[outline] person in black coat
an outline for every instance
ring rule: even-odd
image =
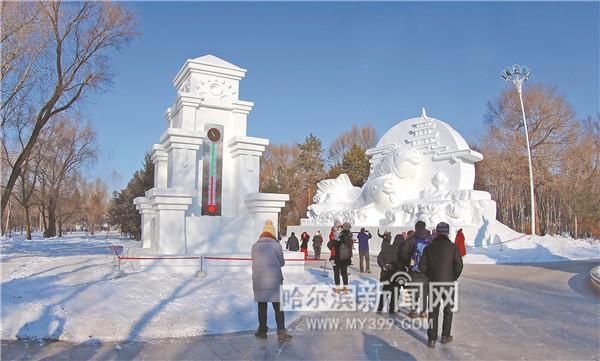
[[[433,240],[430,245],[425,248],[419,263],[419,268],[428,278],[430,282],[453,282],[457,280],[461,274],[463,267],[462,258],[457,246],[448,238],[449,232],[449,224],[442,222],[437,225],[436,230],[437,236]],[[440,308],[439,302],[434,308],[430,307],[429,317],[432,321],[428,330],[428,347],[434,347],[437,340],[438,332],[438,319]],[[453,303],[447,303],[444,307],[443,315],[442,336],[442,343],[447,343],[452,341],[451,331]],[[455,288],[454,293],[458,291]]]
[[[412,318],[421,317],[427,317],[427,312],[425,311],[427,307],[428,287],[428,279],[424,273],[419,268],[419,260],[424,248],[428,245],[431,235],[430,231],[426,228],[426,224],[422,221],[415,222],[415,230],[405,241],[400,244],[398,257],[401,270],[408,272],[411,278],[411,283],[416,284],[421,284],[423,292],[420,292],[421,288],[414,287],[418,298],[418,303],[410,305],[410,311],[407,315]],[[420,314],[416,311],[421,311]]]
[[[286,243],[286,249],[288,249],[290,251],[298,251],[299,249],[299,242],[297,237],[296,237],[294,232],[292,232]]]
[[[348,267],[351,263],[352,256],[353,238],[351,231],[351,227],[350,223],[346,222],[342,224],[342,229],[338,237],[329,242],[331,246],[330,249],[334,248],[334,264],[333,268],[334,274],[334,280],[336,287],[336,292],[342,292],[346,293],[350,291],[347,289],[348,281]],[[344,287],[340,290],[340,276]]]
[[[381,270],[380,275],[380,282],[384,283],[383,289],[388,295],[388,313],[395,313],[398,294],[398,285],[397,280],[391,278],[397,271],[398,273],[400,267],[398,257],[398,248],[405,238],[400,234],[395,236],[394,243],[390,244],[390,237],[383,237],[381,250],[377,258],[377,262]],[[384,293],[381,293],[378,304],[377,312],[382,312],[385,301]],[[389,232],[383,233],[388,234]]]
[[[320,232],[318,230],[312,240],[313,244],[314,256],[315,259],[320,259],[322,245],[323,243],[323,238]]]

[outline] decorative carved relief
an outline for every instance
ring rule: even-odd
[[[222,79],[212,78],[214,79],[203,79],[199,81],[193,90],[193,94],[201,97],[205,97],[223,99],[236,99],[237,95],[234,85],[227,81]]]

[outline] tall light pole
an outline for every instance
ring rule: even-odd
[[[535,235],[535,201],[534,192],[533,173],[531,153],[526,116],[523,102],[522,91],[523,83],[530,77],[530,70],[525,66],[520,66],[516,64],[511,67],[507,67],[502,73],[502,78],[506,81],[512,82],[516,88],[519,96],[522,113],[526,142],[528,161],[530,187],[531,219],[531,236]]]

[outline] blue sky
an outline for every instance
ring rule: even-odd
[[[381,135],[397,122],[418,115],[422,106],[426,106],[428,114],[449,123],[471,143],[477,143],[484,130],[483,116],[487,101],[496,97],[506,85],[499,76],[503,68],[514,63],[527,64],[532,70],[532,81],[553,84],[566,96],[580,118],[599,112],[599,6],[598,2],[576,3],[447,3],[209,3],[189,2],[171,3],[142,2],[126,4],[137,14],[141,36],[111,58],[113,85],[106,91],[91,95],[82,108],[97,131],[101,155],[90,172],[103,178],[112,190],[122,188],[140,165],[144,154],[165,130],[164,111],[176,99],[171,79],[187,59],[212,54],[249,70],[240,85],[240,99],[256,102],[248,123],[248,135],[270,138],[272,143],[301,142],[310,131],[321,138],[325,147],[341,132],[356,124],[372,124]]]

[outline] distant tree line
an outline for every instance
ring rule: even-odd
[[[62,236],[64,230],[84,229],[93,234],[104,225],[108,202],[107,188],[104,182],[98,178],[88,180],[82,174],[83,170],[94,162],[97,156],[96,135],[93,129],[78,118],[73,117],[71,113],[64,113],[55,117],[47,126],[47,130],[39,136],[31,153],[22,166],[9,200],[3,222],[3,228],[7,233],[20,232],[25,233],[27,239],[31,239],[33,231],[43,232],[44,237]],[[25,132],[17,131],[17,139],[7,139],[2,144],[3,165],[11,169],[15,158],[14,154],[22,149],[24,142],[20,135]],[[19,130],[28,124],[26,117],[22,122],[10,123]]]

